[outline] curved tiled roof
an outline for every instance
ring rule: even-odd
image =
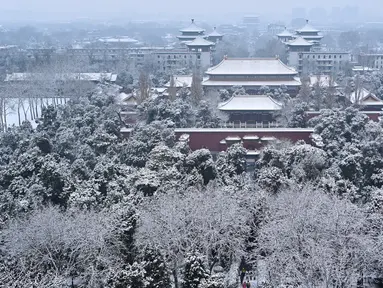
[[[214,43],[209,41],[204,39],[205,38],[200,37],[196,37],[194,40],[186,43],[187,46],[213,46],[216,44]]]
[[[289,32],[285,26],[285,30],[282,32],[276,35],[279,37],[293,37],[293,35],[290,31]]]
[[[297,30],[296,31],[296,32],[301,33],[316,33],[321,32],[310,25],[308,20],[306,20],[306,25],[301,28]]]
[[[216,29],[216,27],[214,27],[214,30],[206,36],[209,37],[222,37],[223,35],[219,33]]]
[[[191,25],[187,27],[180,30],[180,32],[184,33],[188,33],[192,32],[201,33],[205,31],[206,30],[200,27],[195,24],[194,19],[192,19],[192,21]]]
[[[280,60],[276,58],[226,58],[215,66],[210,68],[206,73],[208,75],[297,75],[297,71],[292,68],[287,66]]]
[[[313,46],[313,43],[310,42],[301,37],[299,37],[295,38],[295,39],[288,42],[287,41],[287,45],[292,46]]]
[[[238,95],[234,96],[227,101],[219,105],[219,110],[224,111],[276,111],[281,109],[282,105],[273,99],[269,96],[265,95]]]

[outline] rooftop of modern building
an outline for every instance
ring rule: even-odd
[[[231,58],[225,57],[219,64],[215,66],[208,69],[206,73],[208,75],[288,75],[293,76],[297,75],[297,71],[290,67],[286,66],[278,57],[272,58]]]

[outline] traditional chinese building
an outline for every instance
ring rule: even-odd
[[[214,27],[214,30],[212,32],[205,36],[205,40],[206,38],[207,40],[212,42],[217,43],[221,41],[222,41],[223,37],[223,34],[220,34],[216,29],[216,27]]]
[[[176,37],[182,42],[191,41],[192,41],[198,37],[203,37],[204,35],[205,29],[202,28],[197,26],[195,23],[194,19],[192,19],[191,22],[190,26],[187,27],[180,30],[180,32],[183,34]]]
[[[296,31],[296,35],[297,37],[301,37],[307,41],[308,41],[317,46],[319,46],[320,42],[323,38],[323,37],[324,36],[319,33],[320,31],[313,27],[309,24],[309,20],[306,20],[306,25],[303,27],[297,30]]]
[[[236,95],[231,98],[227,101],[219,105],[219,110],[227,114],[229,118],[229,122],[233,123],[233,127],[234,126],[242,127],[241,126],[250,128],[263,127],[276,126],[275,121],[275,115],[277,111],[281,110],[282,105],[269,96],[265,95]]]
[[[356,105],[362,106],[362,110],[369,111],[381,111],[383,108],[383,101],[379,98],[373,93],[364,88],[360,88],[362,89],[358,89],[352,93],[351,94],[349,98],[350,102]]]
[[[192,41],[185,43],[188,48],[190,52],[195,52],[199,53],[199,54],[197,58],[200,62],[200,66],[203,70],[206,69],[212,65],[212,50],[214,49],[215,43],[208,41],[201,37],[197,37]]]
[[[289,32],[285,26],[284,32],[283,30],[281,33],[277,34],[278,39],[283,42],[285,43],[290,41],[294,39],[294,36],[290,31]]]
[[[298,37],[286,43],[288,50],[288,56],[287,61],[288,65],[289,65],[295,68],[299,72],[300,67],[302,71],[303,60],[301,56],[302,52],[310,52],[313,45],[312,43],[308,41],[301,37]]]
[[[301,84],[297,71],[287,66],[277,58],[229,58],[225,57],[219,64],[209,69],[205,73],[209,78],[201,83],[205,89],[211,89],[215,90],[220,89],[229,89],[235,86],[241,86],[250,94],[257,94],[262,86],[267,86],[271,89],[275,89],[283,86],[287,87],[287,92],[292,95],[295,96],[299,91]]]

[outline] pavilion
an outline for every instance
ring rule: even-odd
[[[320,42],[323,38],[323,35],[319,34],[320,31],[315,28],[309,24],[309,20],[306,20],[306,25],[303,27],[297,30],[296,31],[296,35],[297,37],[301,37],[307,41],[311,42],[312,43],[316,46],[319,46]]]
[[[204,35],[205,29],[202,28],[197,26],[195,23],[194,19],[191,19],[191,23],[190,26],[187,27],[180,30],[180,32],[183,34],[176,37],[182,42],[192,41],[198,37],[202,37],[206,35]]]
[[[285,27],[285,30],[278,34],[277,35],[278,39],[283,42],[285,43],[294,39],[294,35],[289,31],[288,32],[287,27]]]
[[[206,38],[207,40],[212,42],[217,43],[221,41],[222,41],[223,37],[223,35],[218,32],[215,26],[214,29],[212,32],[205,36],[205,40]]]

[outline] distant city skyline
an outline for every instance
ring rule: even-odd
[[[325,0],[321,0],[319,6],[318,3],[301,0],[295,0],[293,3],[279,0],[270,0],[263,4],[248,0],[236,0],[234,6],[232,2],[223,3],[222,1],[214,0],[209,1],[201,0],[194,0],[181,6],[178,0],[165,0],[161,1],[153,0],[128,1],[120,0],[111,0],[107,1],[95,0],[68,0],[64,1],[38,0],[12,0],[1,4],[0,11],[0,21],[27,21],[31,20],[36,21],[70,21],[81,18],[101,19],[103,20],[118,19],[135,20],[139,19],[152,20],[172,18],[178,20],[200,17],[204,21],[212,20],[213,21],[238,18],[242,15],[249,14],[256,14],[268,19],[277,20],[286,20],[292,17],[294,7],[303,7],[308,14],[301,17],[310,17],[309,10],[316,7],[325,9],[328,14],[338,7],[353,6],[357,7],[360,16],[365,20],[370,18],[374,21],[383,17],[380,17],[380,12],[383,8],[383,1],[379,0],[366,0],[362,2],[355,0],[339,0],[335,1]]]

